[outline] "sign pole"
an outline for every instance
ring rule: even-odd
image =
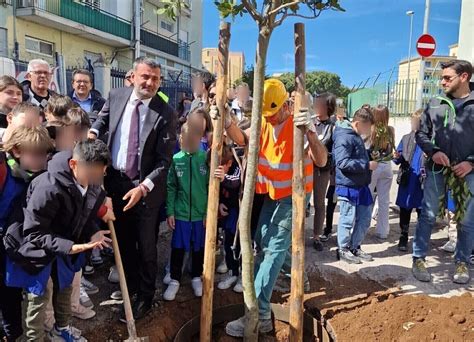
[[[420,68],[417,87],[416,106],[415,110],[417,110],[423,107],[423,91],[424,85],[425,63],[425,59],[422,57],[420,64]],[[423,30],[423,34],[427,34],[428,32],[429,17],[430,13],[431,0],[426,0],[425,6],[424,23]]]

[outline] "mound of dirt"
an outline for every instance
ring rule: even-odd
[[[410,295],[395,297],[390,294],[386,300],[381,301],[377,298],[373,298],[369,304],[344,312],[337,313],[330,321],[336,333],[338,340],[343,341],[452,341],[474,341],[474,298],[468,293],[461,296],[448,298],[436,298],[423,295]]]

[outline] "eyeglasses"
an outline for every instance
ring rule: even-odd
[[[452,76],[442,76],[441,79],[442,80],[449,82],[450,82],[457,78],[458,76],[459,78],[459,75],[456,75]]]
[[[44,76],[46,77],[51,75],[52,73],[48,71],[33,71],[29,72],[37,76]]]

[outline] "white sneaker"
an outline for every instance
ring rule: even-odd
[[[202,290],[203,292],[202,285],[202,281],[200,277],[194,277],[191,282],[194,293],[196,297],[202,297]]]
[[[225,259],[224,257],[222,261],[219,265],[216,270],[218,274],[224,274],[228,272],[228,268],[225,261]]]
[[[76,305],[73,307],[71,309],[72,316],[83,320],[87,320],[93,318],[96,314],[96,312],[91,309],[79,304],[80,305]]]
[[[123,300],[122,294],[120,290],[116,291],[114,291],[110,296],[111,299],[116,300]]]
[[[454,241],[450,240],[444,244],[441,248],[444,251],[448,253],[454,253],[456,248],[456,243]]]
[[[169,285],[171,281],[171,275],[168,271],[163,279],[163,283],[166,285]]]
[[[80,289],[80,304],[88,308],[92,308],[94,306],[87,293],[84,287],[81,282]]]
[[[94,267],[91,265],[85,265],[83,271],[83,275],[90,275],[94,273],[95,271]]]
[[[81,285],[84,289],[88,295],[90,295],[95,294],[99,292],[99,288],[85,278],[83,276],[81,279]]]
[[[172,279],[169,284],[166,290],[163,295],[163,299],[167,301],[171,301],[175,300],[176,295],[178,292],[180,285],[181,284],[177,281]]]
[[[238,319],[230,322],[226,325],[226,334],[233,337],[242,337],[244,336],[245,324],[245,316],[243,316]],[[259,320],[259,333],[265,334],[271,332],[273,329],[272,319],[267,319],[269,320]]]
[[[233,276],[231,271],[230,271],[223,280],[220,281],[217,286],[219,289],[224,290],[228,289],[237,282],[238,278],[237,276]]]
[[[233,291],[237,293],[243,293],[243,289],[242,280],[241,276],[239,276],[237,282],[233,288]]]
[[[115,266],[110,267],[110,271],[108,277],[108,281],[111,283],[119,283],[119,277],[117,269],[118,268],[114,265]]]

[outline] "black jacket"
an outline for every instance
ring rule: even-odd
[[[92,105],[91,110],[88,114],[89,114],[89,118],[92,124],[96,121],[99,113],[102,109],[106,101],[102,96],[100,92],[94,89],[92,89],[90,93]],[[74,94],[74,90],[69,93],[69,97],[74,101],[73,94]]]
[[[438,151],[444,152],[448,157],[452,163],[458,163],[464,161],[469,161],[474,162],[474,83],[471,83],[471,92],[467,99],[463,103],[461,110],[456,110],[451,97],[439,96],[431,99],[428,104],[421,117],[420,129],[416,133],[416,141],[426,155],[430,158],[428,168],[432,167],[431,159],[432,155]]]
[[[26,80],[21,83],[23,90],[23,96],[22,98],[23,102],[31,102],[30,92],[31,82],[28,80]],[[48,89],[49,96],[57,95],[57,93],[52,90]],[[44,110],[44,107],[42,106],[39,107],[43,110]]]
[[[166,196],[166,185],[168,172],[171,162],[176,143],[176,134],[177,116],[172,108],[160,97],[160,96],[156,95],[150,101],[145,119],[140,135],[140,173],[139,177],[141,182],[146,178],[150,179],[154,184],[154,189],[143,199],[149,208],[159,208],[164,201]],[[101,137],[108,132],[107,145],[112,152],[112,144],[120,121],[129,99],[133,91],[133,87],[125,87],[111,90],[109,96],[92,128],[99,132],[98,136]]]
[[[48,170],[35,178],[28,188],[22,210],[14,215],[13,222],[10,222],[4,241],[7,252],[14,260],[24,265],[29,269],[40,269],[47,265],[58,255],[68,255],[73,244],[89,242],[91,236],[98,231],[97,218],[97,212],[105,198],[105,192],[98,186],[89,186],[84,198],[75,184],[68,162],[73,154],[69,151],[56,153],[48,165]]]

